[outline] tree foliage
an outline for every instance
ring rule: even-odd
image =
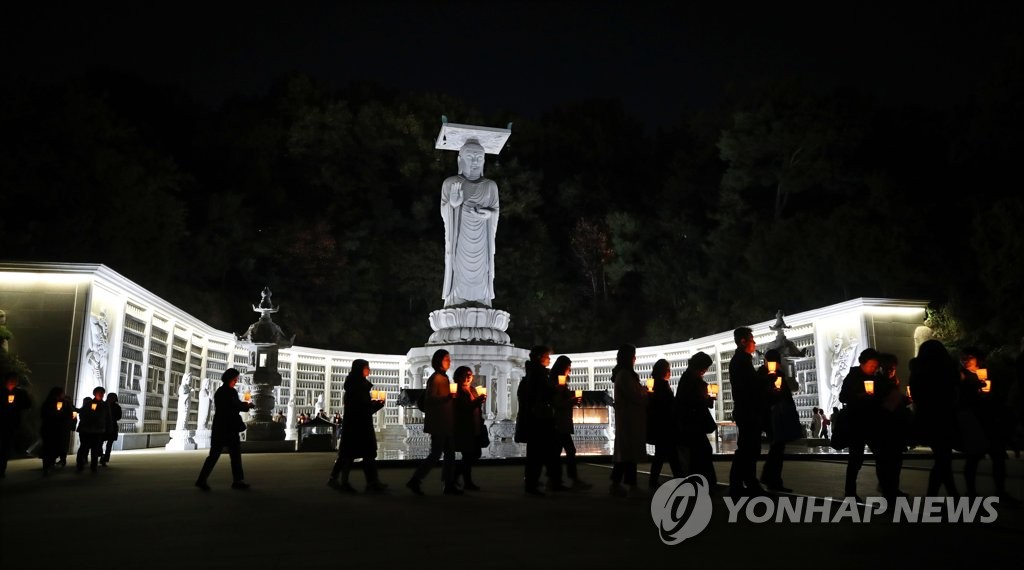
[[[397,92],[366,84],[334,91],[303,75],[284,76],[265,95],[209,109],[133,78],[92,77],[58,86],[3,92],[0,116],[2,199],[6,207],[4,258],[106,264],[219,329],[238,332],[256,319],[250,307],[266,284],[273,290],[280,323],[305,346],[395,354],[423,344],[430,333],[425,316],[442,305],[443,225],[438,211],[440,183],[456,171],[455,154],[433,148],[442,113],[459,123],[514,126],[507,149],[488,158],[484,173],[498,182],[502,206],[497,239],[495,305],[512,313],[510,332],[516,345],[551,344],[561,351],[600,350],[626,342],[665,343],[710,334],[770,317],[779,309],[792,313],[863,296],[922,298],[936,302],[930,318],[947,335],[975,338],[993,346],[1023,337],[1019,229],[1024,206],[1017,192],[1007,190],[1020,141],[1022,120],[1019,51],[1010,50],[990,90],[952,110],[886,106],[850,90],[824,94],[771,86],[722,107],[692,112],[651,134],[615,100],[569,101],[537,118],[483,112],[462,101],[433,93]]]

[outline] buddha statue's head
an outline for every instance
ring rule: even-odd
[[[459,174],[470,180],[476,180],[483,176],[483,169],[485,158],[485,152],[483,147],[476,141],[470,140],[460,148],[458,158]]]

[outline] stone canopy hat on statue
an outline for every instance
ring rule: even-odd
[[[460,151],[466,143],[475,142],[483,147],[486,154],[498,154],[505,144],[511,133],[511,128],[497,128],[449,123],[446,118],[442,117],[442,125],[435,144],[435,149]]]

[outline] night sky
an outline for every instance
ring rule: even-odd
[[[1022,9],[1002,3],[849,2],[715,3],[715,8],[679,7],[683,2],[377,2],[362,7],[346,2],[268,3],[264,4],[164,2],[124,3],[80,3],[69,6],[6,9],[3,19],[4,82],[52,82],[96,68],[133,73],[155,83],[177,86],[202,102],[216,106],[232,95],[258,96],[281,74],[300,70],[332,86],[343,87],[353,82],[372,82],[400,89],[437,91],[454,95],[485,111],[533,116],[567,101],[594,97],[623,99],[627,109],[651,127],[672,121],[682,109],[700,107],[765,79],[793,80],[824,91],[842,83],[857,86],[887,101],[946,106],[969,97],[1010,34],[1020,35]]]

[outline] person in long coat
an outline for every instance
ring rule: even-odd
[[[576,462],[577,449],[573,440],[575,429],[573,417],[574,409],[582,403],[582,397],[576,397],[573,390],[570,390],[571,359],[565,355],[560,355],[552,366],[550,372],[549,386],[553,388],[552,403],[554,410],[555,447],[553,453],[554,460],[559,462],[563,449],[565,454],[566,475],[570,483],[569,488],[576,490],[586,490],[593,488],[591,484],[579,478],[578,469]],[[561,376],[565,376],[564,383],[558,382]]]
[[[96,472],[99,459],[102,454],[103,441],[109,427],[110,420],[109,409],[103,399],[106,390],[101,386],[96,386],[93,391],[93,397],[84,399],[79,414],[78,430],[80,443],[76,459],[76,471],[82,472],[88,460],[91,472]]]
[[[456,487],[454,479],[455,450],[454,445],[454,399],[455,393],[451,391],[447,372],[451,365],[450,353],[443,349],[437,349],[433,355],[431,361],[434,372],[428,381],[424,396],[424,432],[431,436],[430,452],[420,462],[406,485],[415,495],[423,495],[422,482],[439,459],[442,460],[443,495],[460,495],[464,492]]]
[[[245,490],[251,486],[245,482],[241,458],[241,450],[240,433],[247,428],[240,414],[254,408],[255,404],[241,400],[235,387],[239,379],[240,373],[237,369],[229,368],[222,373],[222,386],[218,388],[214,395],[215,413],[212,424],[211,447],[194,486],[208,492],[210,488],[207,482],[210,475],[224,449],[228,448],[233,482],[232,489]]]
[[[773,386],[771,377],[754,369],[752,353],[756,351],[756,342],[750,327],[740,327],[734,330],[734,340],[737,347],[729,363],[729,378],[733,399],[733,417],[737,430],[736,446],[729,472],[729,492],[734,501],[743,496],[758,496],[766,494],[757,477],[757,464],[761,455],[761,438],[770,409],[770,397]]]
[[[463,490],[480,491],[481,489],[474,481],[472,475],[473,466],[482,455],[481,448],[485,441],[489,443],[483,418],[482,407],[486,400],[486,395],[477,393],[472,386],[474,377],[472,370],[466,366],[460,366],[455,371],[454,378],[457,388],[454,404],[454,449],[461,454],[461,459],[456,462],[455,471],[456,482],[461,477]]]
[[[686,368],[680,377],[675,396],[675,410],[680,432],[680,444],[688,453],[688,473],[703,475],[713,490],[717,488],[717,477],[713,463],[713,449],[707,435],[716,432],[717,424],[710,410],[715,403],[708,391],[708,385],[704,379],[704,375],[713,364],[712,358],[704,352],[698,352],[690,357]]]
[[[363,359],[355,359],[352,364],[351,369],[344,383],[344,395],[343,399],[345,414],[342,420],[341,436],[337,458],[331,470],[328,485],[344,492],[355,493],[356,489],[349,482],[350,473],[356,458],[362,458],[361,464],[367,482],[366,491],[383,492],[388,486],[380,481],[376,464],[377,444],[372,416],[384,407],[384,400],[372,400],[370,391],[372,386],[368,379],[370,373],[369,362]],[[340,473],[341,481],[337,480]]]
[[[109,463],[113,444],[117,441],[119,433],[119,423],[123,413],[119,403],[117,394],[110,394],[106,397],[109,410],[109,420],[104,440],[104,447],[100,462],[101,466],[105,466]]]
[[[547,474],[547,491],[564,491],[569,489],[562,482],[559,455],[559,442],[555,429],[554,391],[549,369],[551,348],[543,345],[536,345],[529,352],[530,359],[524,366],[525,374],[517,390],[519,408],[517,418],[520,431],[525,432],[526,456],[524,471],[524,489],[527,494],[541,496],[546,493],[540,489],[540,478],[542,470]]]
[[[879,365],[879,354],[874,348],[865,348],[858,357],[859,365],[850,369],[843,381],[839,399],[844,405],[844,409],[850,423],[850,441],[845,479],[845,497],[854,498],[859,503],[864,502],[857,494],[857,479],[864,460],[864,451],[872,426],[877,420],[877,403],[873,395],[867,394],[864,381],[876,382]]]
[[[75,408],[68,402],[63,387],[52,387],[43,403],[40,411],[41,417],[40,432],[41,444],[40,457],[42,461],[44,477],[51,469],[62,455],[66,455],[69,437],[68,426]]]
[[[30,397],[26,390],[18,386],[19,378],[18,374],[14,372],[5,372],[4,377],[4,382],[0,389],[0,478],[5,476],[8,460],[15,449],[22,413],[31,407]]]
[[[936,339],[930,339],[921,344],[916,357],[912,358],[909,363],[910,372],[908,384],[913,402],[917,438],[932,449],[934,459],[927,486],[927,496],[937,496],[940,486],[945,486],[947,495],[959,499],[952,468],[952,448],[955,435],[959,376],[958,366],[944,345]]]
[[[672,371],[669,362],[665,359],[659,359],[652,368],[653,388],[649,396],[650,402],[648,413],[647,443],[654,445],[655,451],[650,467],[649,487],[653,492],[660,484],[659,478],[663,464],[668,464],[675,479],[685,475],[679,457],[679,426],[675,414],[674,396],[668,381]]]
[[[646,442],[648,394],[634,369],[636,354],[635,346],[626,344],[617,351],[616,364],[612,372],[614,387],[615,437],[613,448],[613,467],[611,475],[610,495],[624,496],[637,490],[637,464],[647,459]]]

